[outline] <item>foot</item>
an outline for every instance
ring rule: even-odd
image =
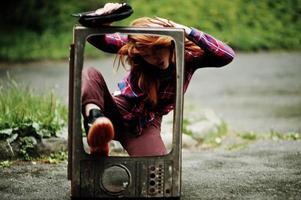
[[[114,137],[114,128],[111,122],[108,118],[103,115],[99,109],[91,109],[87,118],[85,118],[84,123],[87,135],[87,141],[90,148],[90,153],[104,156],[108,156],[109,154],[109,144],[108,144]]]
[[[111,122],[108,118],[104,117],[98,117],[94,122],[90,128],[88,133],[87,140],[88,144],[90,148],[90,153],[104,156],[108,156],[109,154],[109,143],[114,137],[114,130],[113,126]]]

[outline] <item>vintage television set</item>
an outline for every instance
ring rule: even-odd
[[[87,198],[110,199],[122,198],[135,199],[147,199],[156,198],[179,199],[181,195],[181,166],[182,155],[181,151],[182,141],[181,137],[183,116],[183,87],[184,65],[184,32],[182,29],[168,28],[150,28],[116,27],[89,28],[81,26],[75,26],[73,30],[73,44],[71,44],[69,66],[69,105],[68,128],[68,178],[71,182],[71,198]],[[133,157],[121,157],[117,156],[99,157],[91,155],[84,151],[82,132],[81,111],[81,78],[84,61],[84,50],[87,37],[92,35],[116,33],[162,35],[171,37],[175,43],[176,61],[176,100],[173,114],[172,141],[172,149],[168,154],[161,156]]]

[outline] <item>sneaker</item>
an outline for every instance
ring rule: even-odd
[[[90,148],[90,152],[91,154],[95,154],[103,156],[108,156],[109,154],[109,143],[114,137],[114,128],[111,121],[100,112],[100,110],[96,109],[92,109],[89,114],[89,116],[85,121],[85,128],[88,134],[87,137],[87,141]]]

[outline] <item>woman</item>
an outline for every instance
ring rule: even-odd
[[[109,149],[108,142],[114,139],[120,141],[123,146],[130,156],[142,156],[163,155],[167,153],[164,144],[160,135],[160,129],[162,117],[173,110],[175,102],[175,53],[174,44],[170,38],[162,36],[136,35],[122,36],[124,35],[114,34],[99,36],[91,36],[88,40],[91,44],[104,51],[112,53],[116,53],[120,63],[124,65],[125,61],[132,67],[126,77],[118,85],[120,90],[118,95],[111,95],[100,72],[92,68],[89,68],[83,72],[82,101],[83,109],[84,123],[87,134],[87,140],[92,154],[109,155]],[[198,68],[207,67],[220,67],[226,65],[232,61],[235,55],[232,49],[224,43],[201,31],[158,17],[152,18],[145,17],[134,20],[130,25],[134,27],[172,27],[185,29],[185,60],[184,83],[184,92],[185,92],[193,74]],[[107,11],[114,10],[114,4]]]

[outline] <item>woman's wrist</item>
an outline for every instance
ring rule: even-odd
[[[184,25],[179,24],[175,23],[175,28],[179,28],[184,29],[185,35],[187,36],[191,33],[192,29]]]
[[[186,35],[188,36],[188,34],[189,36],[192,30],[190,27],[185,26],[184,30]]]
[[[185,33],[186,37],[187,36],[191,33],[192,29],[184,25],[180,24],[177,23],[170,20],[158,17],[154,17],[156,18],[149,20],[156,25],[159,25],[161,27],[173,27],[177,28],[184,29]]]

